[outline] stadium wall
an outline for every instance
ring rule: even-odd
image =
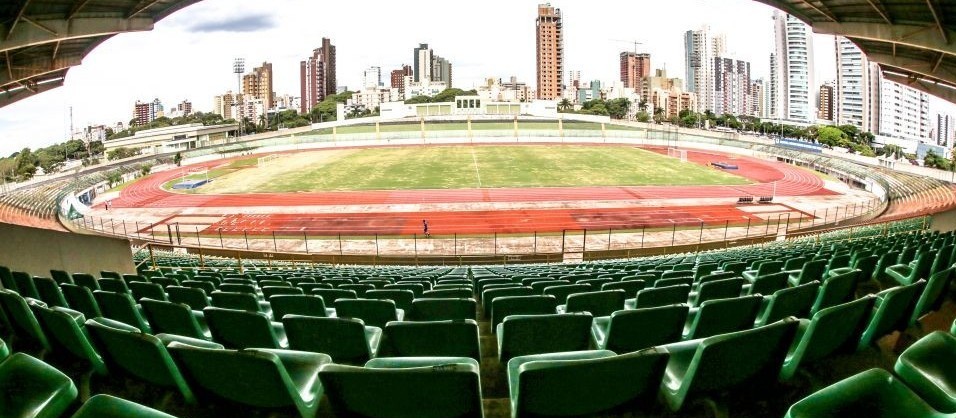
[[[97,275],[102,270],[114,271],[125,274],[135,274],[129,240],[91,235],[61,232],[8,224],[0,224],[0,265],[4,265],[15,271],[22,271],[38,276],[49,277],[51,268],[70,272],[85,272]]]

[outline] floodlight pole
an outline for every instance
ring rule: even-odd
[[[233,71],[236,75],[237,81],[236,106],[239,125],[239,136],[242,136],[243,126],[243,119],[241,115],[243,113],[241,105],[242,103],[243,97],[241,89],[241,78],[245,68],[245,58],[234,58]]]

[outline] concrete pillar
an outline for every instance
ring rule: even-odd
[[[380,127],[380,122],[376,121],[375,126],[376,139],[380,141],[381,137],[380,132],[381,134]]]

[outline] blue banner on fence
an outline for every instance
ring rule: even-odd
[[[776,141],[777,145],[782,147],[806,152],[817,153],[823,153],[823,145],[817,143],[791,138],[781,138]]]

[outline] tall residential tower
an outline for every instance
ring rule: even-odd
[[[536,23],[537,98],[550,100],[561,99],[563,87],[563,27],[561,10],[548,4],[538,4],[538,12]]]
[[[336,49],[327,38],[323,38],[321,47],[314,50],[312,56],[306,60],[300,62],[300,113],[307,113],[327,96],[336,94]]]
[[[785,120],[802,123],[814,123],[817,112],[815,107],[813,43],[812,30],[808,25],[795,17],[780,11],[775,11],[773,17],[775,25],[775,55],[777,62],[777,92],[781,113],[779,117]]]
[[[706,25],[697,30],[690,30],[685,33],[685,38],[686,90],[697,94],[697,112],[703,112],[708,110],[715,111],[715,93],[716,89],[715,80],[715,59],[726,54],[726,41],[723,35],[713,35]]]

